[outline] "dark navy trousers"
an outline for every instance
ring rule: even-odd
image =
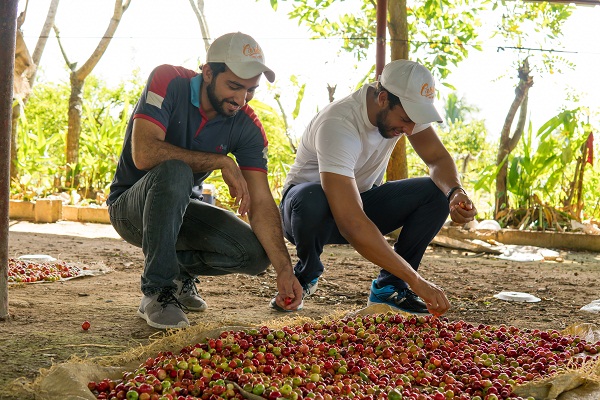
[[[428,176],[388,182],[361,193],[363,208],[367,216],[378,228],[383,235],[390,233],[401,227],[401,232],[394,246],[394,251],[406,260],[414,270],[417,270],[428,245],[442,227],[449,214],[448,202],[444,194]],[[339,232],[320,182],[310,182],[292,186],[286,192],[280,204],[285,236],[291,243],[295,244],[299,260],[295,267],[295,273],[301,284],[305,285],[322,274],[325,269],[320,259],[324,246],[328,244],[348,244],[347,240]],[[407,288],[407,284],[399,278],[382,269],[378,277],[379,286],[392,285],[399,289]]]

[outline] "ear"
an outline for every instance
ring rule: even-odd
[[[213,72],[211,68],[208,64],[209,63],[205,63],[202,67],[202,71],[203,79],[207,84],[210,84],[212,80],[213,76]]]
[[[380,108],[383,108],[387,106],[388,98],[388,92],[384,90],[381,90],[377,97],[377,101]]]

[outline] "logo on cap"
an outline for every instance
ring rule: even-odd
[[[429,86],[429,84],[428,83],[424,83],[421,88],[421,93],[420,91],[421,96],[426,97],[430,99],[433,99],[435,95],[435,86]]]
[[[254,47],[250,44],[245,44],[242,49],[243,55],[248,57],[262,59],[262,51],[258,44]]]

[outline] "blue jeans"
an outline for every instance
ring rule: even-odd
[[[255,275],[265,271],[270,262],[262,246],[249,225],[237,217],[234,213],[191,198],[193,183],[192,169],[182,161],[170,160],[156,166],[124,193],[109,207],[110,221],[117,232],[126,242],[142,248],[145,259],[145,266],[141,281],[141,289],[144,294],[151,295],[167,287],[175,288],[174,280],[206,275],[210,276],[240,273]]]
[[[429,244],[442,227],[449,214],[448,202],[442,191],[427,177],[388,182],[360,194],[365,213],[384,235],[403,227],[394,247],[395,252],[404,258],[416,271]],[[322,274],[325,268],[319,259],[326,244],[347,244],[346,239],[339,232],[320,182],[310,182],[293,186],[287,190],[280,204],[280,211],[282,215],[285,235],[289,241],[295,244],[299,260],[295,267],[295,273],[301,284],[305,285]],[[377,282],[380,286],[392,285],[399,289],[407,288],[407,284],[399,278],[382,269],[379,274]]]

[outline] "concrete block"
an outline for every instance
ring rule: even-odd
[[[34,220],[35,216],[34,211],[36,205],[32,202],[28,201],[14,200],[10,200],[9,205],[9,219],[18,220]]]
[[[107,207],[81,207],[79,209],[78,220],[81,222],[106,223],[110,223],[110,220]]]
[[[71,205],[64,205],[63,208],[62,214],[62,218],[63,220],[72,221],[78,221],[79,219],[79,207]]]
[[[52,223],[57,221],[62,218],[62,201],[57,199],[38,199],[35,204],[34,221],[40,223]]]

